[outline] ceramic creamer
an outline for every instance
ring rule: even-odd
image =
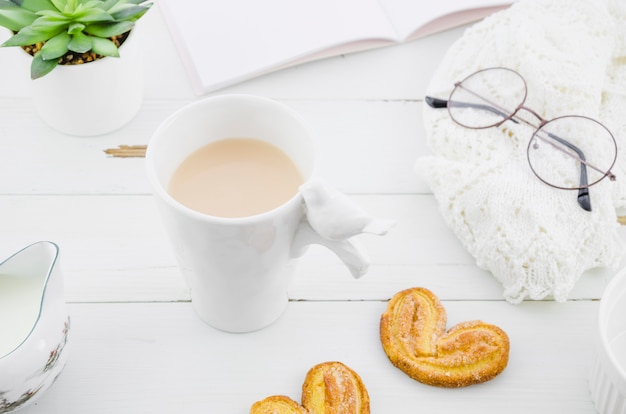
[[[12,412],[33,402],[53,383],[62,371],[67,360],[67,348],[70,321],[64,297],[62,274],[58,266],[59,252],[58,246],[52,242],[42,241],[28,246],[13,255],[0,264],[0,413]]]

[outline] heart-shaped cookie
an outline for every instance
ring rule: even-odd
[[[256,402],[251,406],[250,414],[308,414],[307,410],[298,403],[287,396],[279,395],[271,396]]]
[[[359,375],[341,362],[325,362],[312,367],[307,374],[302,387],[302,405],[285,396],[271,396],[255,403],[251,407],[250,414],[369,414],[370,410],[368,393]]]
[[[380,337],[385,352],[393,364],[412,378],[426,384],[444,387],[462,387],[490,380],[502,372],[508,363],[509,349],[509,339],[505,332],[497,326],[478,321],[472,321],[459,323],[446,332],[447,315],[437,296],[425,288],[412,288],[397,293],[390,301],[380,320]]]

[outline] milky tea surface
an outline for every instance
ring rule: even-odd
[[[169,194],[180,203],[194,210],[209,215],[228,218],[245,217],[269,211],[283,204],[296,194],[300,185],[304,182],[303,176],[294,163],[284,152],[269,143],[254,138],[228,138],[207,144],[194,152],[183,161],[171,178],[168,188]]]

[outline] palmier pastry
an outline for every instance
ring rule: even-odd
[[[264,399],[253,404],[250,411],[250,414],[308,414],[307,410],[295,401],[286,396],[278,395],[280,396],[271,396]]]
[[[391,299],[380,320],[380,336],[384,350],[392,364],[414,379],[426,384],[444,387],[462,387],[490,380],[502,372],[508,363],[509,349],[509,339],[505,332],[496,326],[479,321],[472,321],[460,323],[446,332],[447,319],[445,310],[436,296],[425,288],[412,288],[398,293]]]
[[[306,376],[302,389],[302,405],[312,414],[370,414],[369,395],[359,375],[341,362],[326,362],[317,365],[310,369]]]
[[[284,396],[271,396],[255,403],[251,406],[250,414],[370,414],[369,395],[359,375],[347,366],[339,362],[325,362],[315,366],[308,371],[302,387],[302,406],[288,397]]]

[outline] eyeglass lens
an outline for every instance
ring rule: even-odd
[[[462,126],[479,129],[492,127],[500,124],[511,117],[525,101],[527,90],[525,81],[517,72],[503,68],[493,68],[477,72],[456,84],[448,102],[448,110],[453,120]]]
[[[548,122],[535,132],[528,146],[528,160],[531,167],[537,176],[545,182],[555,187],[567,189],[584,188],[592,185],[603,179],[613,166],[616,151],[615,142],[606,127],[596,121],[589,118],[577,116],[565,116]],[[585,167],[580,166],[584,163]]]

